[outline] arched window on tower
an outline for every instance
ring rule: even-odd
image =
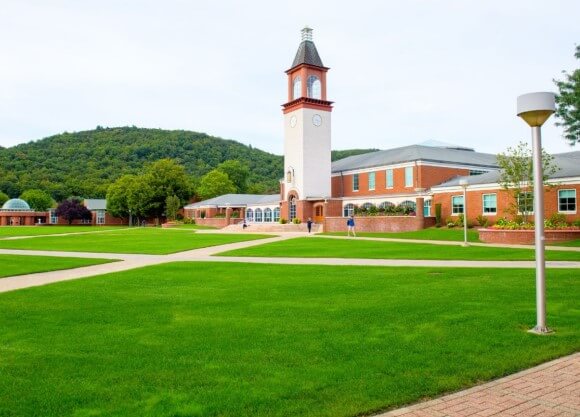
[[[321,83],[318,77],[312,75],[308,77],[307,84],[307,94],[309,98],[320,99],[321,99]]]
[[[289,221],[292,221],[295,217],[296,219],[296,200],[295,196],[293,196],[290,198],[289,205]]]
[[[301,88],[301,78],[302,77],[298,76],[294,78],[293,83],[293,94],[292,99],[294,100],[300,98],[302,95]]]

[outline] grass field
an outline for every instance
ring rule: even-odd
[[[340,239],[317,237],[306,237],[288,240],[220,253],[219,256],[275,257],[335,258],[399,259],[450,260],[534,260],[535,252],[531,249],[515,249],[475,246],[464,247],[457,245],[443,245],[362,240],[358,238]],[[546,251],[546,260],[555,260],[580,261],[580,252],[554,251]]]
[[[62,417],[67,416],[163,417],[178,416],[321,416],[344,417],[369,413],[453,391],[580,350],[580,312],[576,301],[580,298],[580,281],[576,270],[548,271],[548,323],[556,332],[543,338],[526,332],[535,321],[534,270],[291,266],[201,263],[176,263],[0,294],[0,416]]]
[[[406,239],[429,240],[458,241],[464,241],[464,232],[462,228],[429,228],[421,230],[408,232],[388,233],[368,233],[364,232],[360,233],[357,232],[357,236],[362,237],[372,237],[385,238]],[[468,229],[468,242],[479,242],[479,235],[477,230],[473,229]],[[323,233],[328,235],[345,236],[347,232],[333,232],[331,233]]]
[[[7,255],[0,254],[0,278],[4,277],[57,270],[70,269],[85,266],[95,265],[105,263],[112,262],[111,260],[101,259],[71,258],[35,256]]]
[[[94,232],[113,230],[118,230],[126,228],[126,226],[77,226],[0,226],[0,238],[19,236],[33,236],[57,234],[67,233]]]
[[[573,247],[580,247],[580,239],[578,239],[571,241],[567,242],[555,243],[551,243],[550,245],[560,246]]]
[[[150,228],[135,228],[103,233],[63,236],[50,236],[38,238],[11,240],[0,240],[0,248],[13,249],[73,251],[107,253],[131,253],[154,254],[165,254],[204,247],[258,239],[272,236],[231,234],[198,234],[181,230]]]

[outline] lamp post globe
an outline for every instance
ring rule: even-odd
[[[555,111],[555,94],[550,92],[538,92],[521,95],[517,99],[517,115],[525,121],[532,129],[533,174],[534,188],[534,208],[535,242],[536,282],[536,307],[537,319],[536,326],[529,331],[539,334],[545,334],[550,332],[546,323],[545,275],[545,247],[544,224],[544,201],[541,132],[541,127],[544,123]]]

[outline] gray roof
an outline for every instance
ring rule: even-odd
[[[244,194],[226,194],[210,199],[190,204],[184,207],[184,208],[188,209],[212,206],[225,207],[229,205],[231,207],[245,207],[249,205],[270,204],[277,204],[280,200],[280,194],[268,195]]]
[[[324,67],[313,41],[308,40],[304,40],[300,44],[291,67],[291,69],[301,64],[305,64],[320,67]]]
[[[580,151],[574,151],[576,152],[571,152],[553,155],[555,164],[559,169],[557,172],[550,176],[550,179],[557,179],[575,177],[580,177]],[[500,177],[500,171],[498,170],[479,175],[471,176],[459,176],[441,184],[436,186],[436,188],[443,187],[453,187],[458,186],[461,179],[466,179],[469,185],[490,184],[494,184],[499,183]]]
[[[418,145],[411,145],[403,147],[357,155],[352,156],[336,161],[332,163],[332,173],[336,172],[384,166],[407,162],[422,161],[464,165],[489,169],[497,169],[496,155],[476,152],[468,150]]]
[[[87,208],[89,210],[106,210],[107,204],[107,203],[106,199],[84,199],[84,204]]]

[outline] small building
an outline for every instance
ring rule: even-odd
[[[28,203],[24,200],[15,198],[16,199],[11,199],[5,202],[0,210],[0,226],[31,226],[37,224],[44,224],[48,222],[49,218],[49,212],[37,212],[31,209]]]

